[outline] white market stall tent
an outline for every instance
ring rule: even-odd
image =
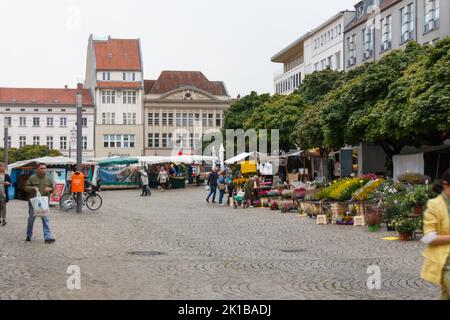
[[[44,163],[49,166],[54,165],[76,165],[76,161],[70,158],[62,156],[57,156],[59,157],[44,157],[21,161],[8,165],[8,171],[10,172],[15,168],[16,168],[33,164]]]

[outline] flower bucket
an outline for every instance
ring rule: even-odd
[[[411,241],[412,239],[413,233],[411,232],[406,233],[404,232],[399,232],[399,237],[400,241]]]

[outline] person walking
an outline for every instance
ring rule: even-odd
[[[142,189],[141,197],[150,195],[149,194],[149,180],[148,175],[146,171],[142,170],[140,173],[140,174]]]
[[[421,241],[428,245],[423,254],[425,260],[421,274],[421,278],[437,285],[441,286],[442,290],[441,300],[450,300],[450,167],[435,185],[433,191],[439,194],[439,196],[428,201],[426,210],[424,214],[424,224],[423,226],[424,236]]]
[[[10,177],[5,171],[5,165],[4,163],[0,163],[0,225],[5,227],[7,223],[6,220],[7,208],[7,204],[9,200],[8,193],[9,186],[11,185],[11,181]]]
[[[223,198],[226,191],[226,170],[222,171],[218,179],[219,200],[219,206],[223,206]]]
[[[207,184],[209,187],[209,193],[206,199],[206,200],[209,204],[211,202],[209,200],[212,195],[212,203],[216,203],[215,201],[217,188],[218,186],[218,180],[219,176],[217,172],[218,172],[218,169],[213,169],[213,171],[209,174],[207,182]]]
[[[157,180],[159,181],[161,189],[161,192],[164,192],[167,182],[167,181],[169,177],[166,170],[165,171],[164,167],[161,167],[159,172]]]
[[[244,190],[246,202],[246,207],[250,207],[251,208],[253,207],[254,191],[254,185],[258,179],[258,176],[255,175],[253,178],[247,180],[245,184],[244,185]]]
[[[46,171],[47,169],[46,164],[41,163],[36,166],[36,174],[29,177],[29,178],[25,186],[25,190],[27,193],[30,199],[36,197],[38,192],[40,193],[42,197],[49,197],[54,189],[54,183],[52,179],[46,176]],[[30,201],[28,202],[29,208],[28,212],[29,214],[27,228],[27,236],[26,241],[31,241],[33,232],[33,228],[35,219],[34,210],[32,206]],[[55,240],[52,236],[50,228],[49,217],[45,216],[41,218],[43,225],[45,243],[50,244],[55,242]]]

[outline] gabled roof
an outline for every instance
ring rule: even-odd
[[[202,72],[196,71],[163,71],[157,80],[145,80],[144,83],[146,94],[163,94],[177,89],[183,87],[193,87],[204,91],[216,96],[229,96],[227,91],[223,82],[219,81],[209,81]]]
[[[78,90],[76,89],[64,89],[42,88],[0,88],[0,103],[9,104],[47,105],[76,105],[76,97]],[[83,95],[83,105],[88,106],[93,106],[93,101],[89,90],[85,89],[82,89]]]
[[[93,40],[96,62],[96,69],[99,71],[106,70],[129,71],[142,71],[142,66],[140,44],[139,40],[135,39],[114,39],[110,38],[107,40]]]

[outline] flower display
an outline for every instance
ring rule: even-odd
[[[385,181],[385,180],[381,178],[377,178],[376,180],[372,180],[367,183],[366,185],[359,189],[354,193],[353,194],[353,199],[359,201],[364,201],[368,199]]]

